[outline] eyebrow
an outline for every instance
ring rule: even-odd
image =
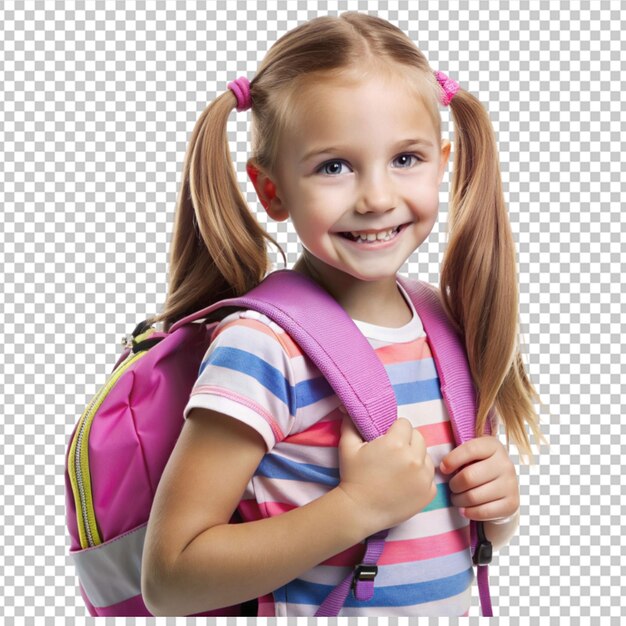
[[[341,152],[343,148],[332,146],[320,148],[315,148],[305,154],[301,161],[304,162],[315,156],[326,153],[334,153]],[[412,139],[413,138],[401,141],[396,144],[396,149],[401,149],[411,145],[421,145],[432,148],[434,147],[432,142],[422,138]]]

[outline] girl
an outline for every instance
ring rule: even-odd
[[[396,273],[430,233],[437,218],[439,189],[450,156],[450,141],[441,140],[439,104],[450,105],[457,130],[448,245],[441,272],[441,296],[448,314],[464,337],[479,398],[476,432],[482,435],[487,420],[499,417],[518,447],[532,456],[524,422],[540,437],[533,400],[539,399],[525,372],[517,343],[517,298],[514,247],[502,191],[493,131],[485,108],[445,75],[432,71],[423,55],[402,31],[378,17],[350,12],[334,17],[319,17],[290,31],[272,46],[253,80],[238,79],[203,112],[193,132],[185,162],[171,254],[169,294],[163,312],[151,321],[163,321],[165,331],[177,320],[217,300],[245,293],[263,279],[270,267],[265,242],[277,243],[255,221],[238,187],[225,131],[232,108],[253,111],[253,154],[246,167],[262,205],[273,220],[291,219],[304,249],[293,270],[311,277],[340,303],[382,358],[398,397],[399,419],[384,436],[365,444],[321,374],[277,324],[252,310],[233,313],[219,323],[185,411],[186,423],[158,487],[147,530],[142,569],[142,591],[149,610],[156,615],[189,615],[259,598],[259,616],[313,615],[328,593],[362,557],[364,538],[389,527],[372,600],[361,603],[351,596],[339,615],[468,615],[473,577],[468,528],[470,519],[487,521],[484,530],[496,549],[508,541],[518,525],[519,491],[514,467],[498,437],[483,436],[456,448],[425,332],[410,300],[396,281]],[[436,394],[418,398],[406,391],[432,380]],[[228,524],[237,507],[245,523]]]

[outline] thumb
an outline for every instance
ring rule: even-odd
[[[364,442],[361,436],[349,415],[344,415],[342,420],[341,429],[341,438],[339,444],[339,448],[348,449],[352,449],[360,447]]]

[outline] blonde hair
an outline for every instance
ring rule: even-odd
[[[495,136],[487,111],[473,95],[460,88],[450,103],[456,134],[448,229],[449,242],[442,263],[440,287],[444,309],[454,327],[464,336],[472,375],[477,391],[477,436],[484,434],[488,419],[495,435],[500,419],[519,450],[533,458],[525,423],[529,425],[537,441],[543,439],[532,401],[540,400],[526,373],[518,346],[518,295],[514,244],[504,199]],[[226,297],[242,295],[260,282],[271,268],[266,245],[272,242],[287,260],[279,244],[257,223],[239,188],[227,136],[227,122],[237,100],[229,88],[205,108],[195,126],[187,150],[177,205],[170,259],[169,289],[163,311],[149,322],[163,321],[165,331],[180,318]],[[293,106],[315,106],[299,97],[305,89],[327,80],[384,71],[404,80],[425,105],[438,137],[442,136],[439,103],[441,89],[424,55],[403,31],[379,17],[351,11],[337,16],[323,16],[304,23],[287,33],[271,47],[250,84],[252,123],[252,160],[271,177],[275,170],[280,137],[289,132]]]

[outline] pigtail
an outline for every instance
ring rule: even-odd
[[[487,112],[481,103],[469,92],[460,89],[450,103],[455,129],[455,152],[448,221],[448,244],[442,263],[440,286],[444,307],[449,317],[464,336],[471,370],[478,393],[477,434],[482,436],[488,419],[494,435],[497,431],[497,417],[505,423],[507,443],[511,437],[519,450],[533,458],[525,426],[527,421],[537,441],[543,440],[533,402],[540,400],[525,371],[518,343],[518,295],[515,248],[503,192],[499,162],[494,132]]]
[[[184,163],[181,187],[177,203],[170,255],[168,295],[162,313],[150,319],[150,323],[164,321],[164,330],[168,330],[174,322],[221,299],[242,295],[258,284],[271,268],[266,244],[268,240],[279,248],[286,265],[285,253],[276,242],[259,224],[248,207],[239,187],[227,137],[227,121],[237,99],[230,88],[206,108],[197,121],[188,145]]]

